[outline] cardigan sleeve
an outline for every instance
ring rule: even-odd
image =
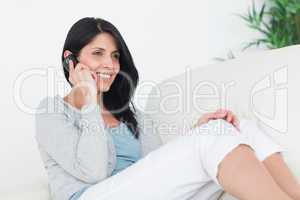
[[[47,111],[47,106],[50,103],[55,103],[52,97],[47,97],[41,101],[38,107],[38,111],[45,110],[43,113],[35,113],[35,125],[36,131],[35,138],[41,148],[47,152],[52,159],[56,161],[59,166],[75,177],[87,183],[93,184],[107,178],[107,165],[108,159],[107,138],[101,122],[102,118],[101,116],[100,107],[96,104],[85,105],[82,109],[77,111],[79,114],[79,118],[74,121],[68,119],[64,113],[52,112]]]

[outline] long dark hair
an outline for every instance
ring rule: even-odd
[[[131,55],[127,46],[122,36],[115,26],[106,20],[99,18],[87,17],[79,20],[71,27],[67,35],[64,45],[61,58],[64,62],[64,51],[69,50],[77,57],[81,49],[95,38],[99,34],[104,32],[112,35],[116,41],[118,49],[120,53],[119,61],[120,63],[120,73],[118,73],[108,92],[103,92],[102,99],[104,106],[120,121],[125,123],[132,132],[135,138],[139,138],[138,124],[134,114],[129,105],[130,102],[135,112],[136,110],[131,99],[133,95],[139,80],[139,76]],[[68,81],[69,74],[69,70],[63,67],[64,76],[72,88],[72,84]],[[115,111],[121,109],[121,111],[115,112]]]

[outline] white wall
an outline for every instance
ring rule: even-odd
[[[83,17],[88,16],[102,17],[109,20],[118,27],[129,47],[139,71],[142,83],[149,81],[158,82],[166,78],[184,71],[186,67],[199,67],[205,64],[212,63],[214,57],[224,57],[230,48],[236,52],[241,48],[241,44],[257,35],[246,27],[243,21],[234,15],[234,13],[244,13],[251,0],[235,0],[219,1],[215,0],[205,1],[173,1],[169,0],[163,1],[156,0],[146,1],[135,0],[131,1],[106,1],[100,0],[88,1],[63,1],[13,0],[0,3],[0,22],[1,26],[0,49],[0,63],[2,71],[1,90],[3,94],[1,101],[2,115],[0,149],[0,193],[8,192],[19,186],[37,180],[34,172],[41,167],[33,138],[34,132],[33,116],[24,108],[34,108],[43,96],[64,91],[47,91],[47,76],[26,76],[20,88],[14,88],[18,79],[34,69],[46,73],[47,68],[58,72],[58,76],[62,77],[60,58],[62,47],[67,31],[74,22]],[[138,87],[138,94],[145,93],[151,88],[142,88]],[[13,100],[18,96],[22,98],[20,102],[25,103],[25,107]],[[145,99],[134,99],[139,105],[143,106]],[[55,82],[51,84],[51,89],[56,88]]]

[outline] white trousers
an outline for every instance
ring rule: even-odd
[[[181,135],[160,147],[135,163],[118,173],[88,188],[81,196],[78,200],[164,200],[212,200],[217,198],[223,190],[217,179],[218,166],[227,154],[240,144],[247,144],[254,150],[258,159],[262,161],[272,153],[285,151],[282,147],[277,144],[262,131],[253,120],[240,120],[240,132],[230,123],[222,119],[211,120],[206,124],[202,125],[190,130],[188,133]]]

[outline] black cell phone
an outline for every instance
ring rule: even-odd
[[[69,61],[72,60],[74,68],[75,68],[78,63],[78,61],[75,55],[73,54],[68,55],[64,60],[63,65],[63,66],[65,69],[69,71]]]

